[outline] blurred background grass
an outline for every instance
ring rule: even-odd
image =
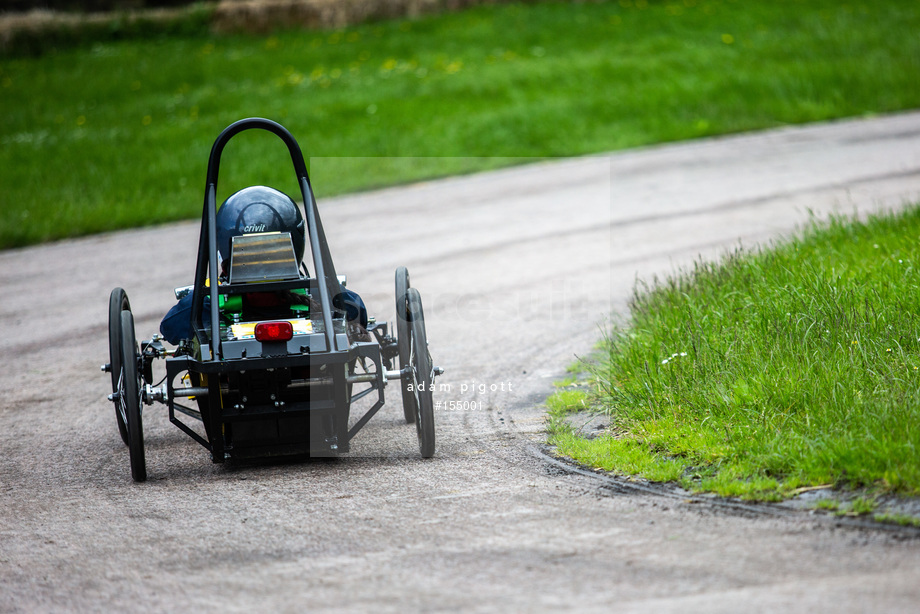
[[[654,143],[835,118],[896,111],[920,106],[920,11],[915,1],[843,4],[826,0],[782,0],[772,2],[623,0],[591,3],[547,2],[486,6],[448,15],[389,21],[324,31],[281,31],[268,35],[218,35],[198,26],[113,41],[71,41],[38,55],[0,58],[0,248],[199,216],[208,151],[219,131],[241,117],[262,116],[280,121],[292,131],[308,157],[326,157],[313,183],[320,196],[479,170],[535,158],[578,155]],[[296,194],[289,159],[279,141],[267,134],[245,133],[230,143],[222,167],[220,197],[248,184],[265,183]]]

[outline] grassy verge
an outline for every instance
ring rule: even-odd
[[[550,401],[552,440],[560,453],[604,469],[682,483],[688,488],[750,498],[773,499],[789,496],[806,487],[829,484],[905,494],[920,494],[920,283],[920,207],[897,215],[872,218],[866,222],[839,219],[811,229],[795,240],[762,251],[732,253],[719,264],[702,263],[634,296],[629,327],[615,331],[605,343],[604,360],[592,370],[593,388],[564,390]],[[609,415],[609,427],[599,437],[583,438],[564,419],[587,404]]]
[[[842,5],[831,0],[739,2],[716,0],[671,2],[622,1],[593,3],[548,2],[481,7],[456,14],[359,26],[324,32],[283,32],[265,37],[167,34],[151,39],[99,43],[31,58],[0,59],[0,248],[199,215],[207,153],[218,131],[237,118],[259,115],[282,121],[299,138],[307,156],[328,158],[323,175],[314,178],[318,193],[324,195],[479,169],[526,158],[575,155],[667,141],[920,106],[920,13],[912,0]],[[290,190],[288,161],[274,139],[247,135],[227,152],[225,189],[261,182]],[[414,158],[409,164],[380,165],[377,157]]]

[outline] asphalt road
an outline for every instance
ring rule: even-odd
[[[887,532],[841,528],[807,513],[779,517],[739,514],[652,495],[616,494],[595,478],[562,471],[532,451],[544,436],[541,402],[574,357],[588,354],[610,318],[622,318],[633,284],[742,244],[751,245],[785,235],[814,215],[874,211],[920,200],[920,113],[709,140],[529,166],[319,202],[336,263],[380,320],[393,320],[393,271],[405,264],[423,297],[433,360],[447,369],[435,401],[473,403],[473,411],[436,411],[438,448],[435,459],[420,460],[413,426],[404,425],[395,387],[389,404],[355,439],[351,454],[338,460],[263,466],[213,465],[204,450],[170,424],[161,405],[145,410],[149,482],[134,485],[99,365],[107,360],[107,296],[116,284],[128,290],[141,338],[149,337],[172,302],[172,287],[191,283],[198,224],[170,225],[0,253],[0,612],[64,611],[513,611],[914,611],[920,600],[920,541]],[[322,183],[322,160],[314,160],[314,184]]]

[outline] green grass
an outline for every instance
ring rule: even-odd
[[[814,507],[818,510],[831,512],[835,512],[839,509],[840,505],[839,501],[831,499],[824,499],[816,503]]]
[[[850,513],[859,516],[871,514],[875,511],[878,506],[877,501],[871,498],[859,497],[852,502],[850,508]]]
[[[595,3],[548,2],[482,7],[451,15],[365,25],[327,32],[281,32],[268,37],[183,34],[181,28],[144,38],[66,47],[37,57],[0,58],[0,248],[199,215],[207,154],[219,130],[241,117],[266,116],[289,126],[313,162],[316,188],[320,196],[522,162],[534,158],[572,155],[811,121],[920,107],[920,13],[914,0],[841,4],[831,0],[738,2],[719,0],[656,2],[627,0]],[[266,183],[294,193],[287,158],[272,136],[245,134],[227,150],[220,197],[251,183]]]
[[[638,292],[631,303],[631,324],[610,334],[604,361],[593,368],[594,385],[588,403],[611,416],[609,434],[586,441],[564,425],[567,404],[550,405],[552,441],[562,454],[609,470],[680,482],[689,488],[748,498],[773,499],[794,495],[797,488],[829,484],[873,491],[920,494],[920,258],[920,207],[896,215],[875,217],[864,223],[840,218],[825,225],[815,225],[797,239],[756,252],[737,250],[716,264],[704,263]],[[860,501],[858,513],[870,513],[872,500]]]
[[[894,524],[907,527],[913,527],[920,528],[920,519],[906,514],[888,513],[882,514],[874,514],[873,519],[879,522]]]

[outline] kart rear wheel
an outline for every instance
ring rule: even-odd
[[[396,268],[395,280],[396,300],[396,324],[397,342],[400,370],[410,366],[410,332],[407,292],[410,287],[409,282],[409,275],[405,266]],[[403,406],[406,423],[414,423],[417,411],[417,404],[414,394],[409,388],[409,380],[403,379],[401,383]]]
[[[129,454],[132,478],[136,482],[143,482],[147,479],[141,411],[141,388],[142,382],[138,367],[139,355],[135,335],[133,314],[126,310],[121,312],[121,340],[119,388],[117,398],[120,403],[120,409],[127,427]]]
[[[110,293],[108,322],[109,338],[109,361],[112,384],[112,390],[117,396],[119,380],[122,364],[120,352],[122,343],[121,325],[121,312],[131,310],[126,292],[121,288],[117,287]],[[127,425],[120,407],[120,402],[116,396],[114,400],[116,417],[118,428],[122,440],[127,446],[128,442]]]
[[[410,338],[410,359],[412,375],[409,381],[412,387],[416,410],[415,420],[421,456],[426,459],[434,455],[435,447],[435,435],[432,391],[433,371],[429,353],[421,299],[417,290],[411,287],[407,292],[407,302],[410,318],[411,333]]]

